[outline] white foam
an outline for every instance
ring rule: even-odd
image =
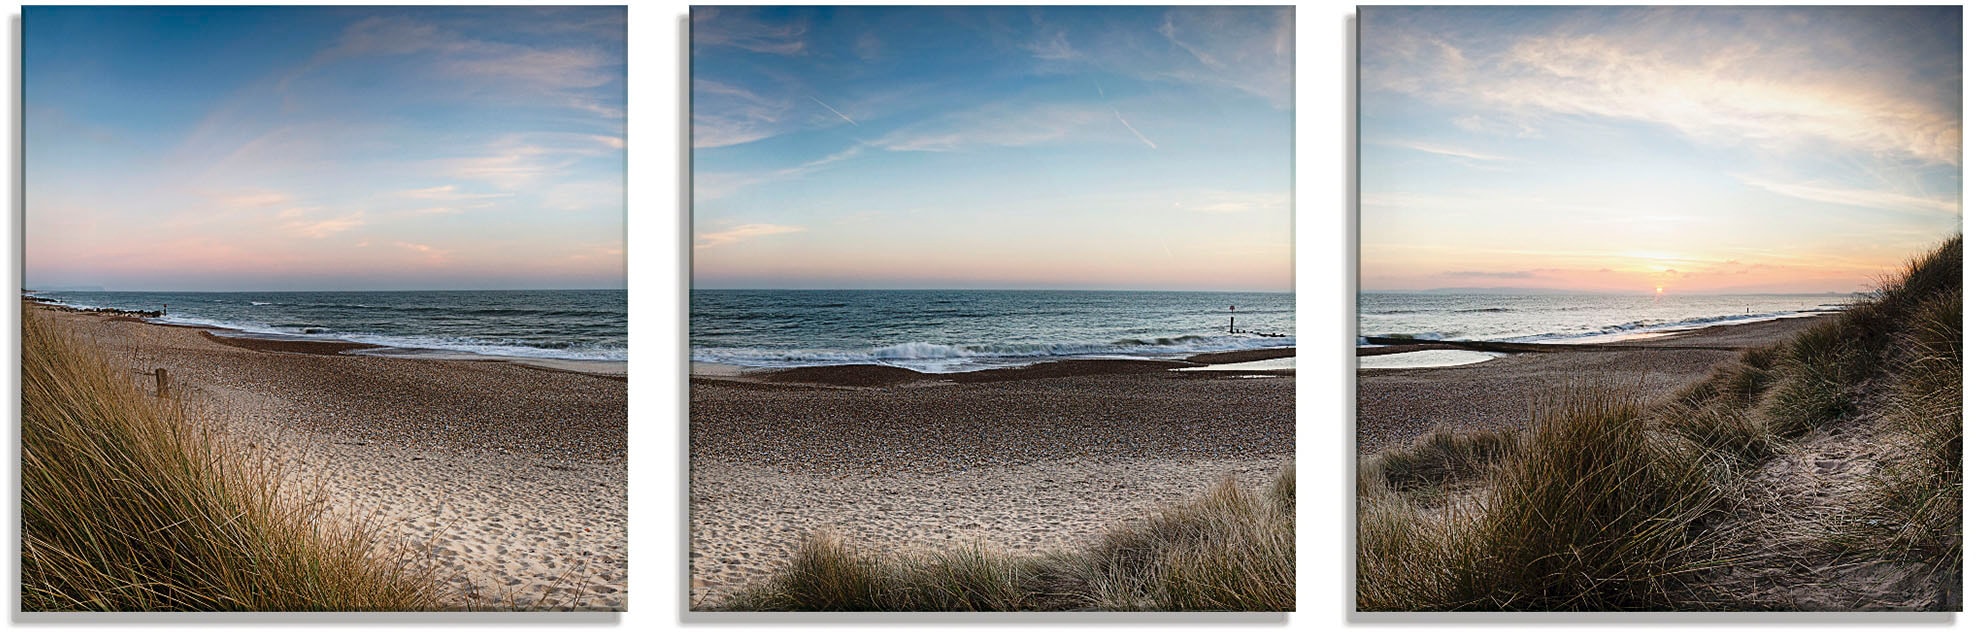
[[[1211,365],[1198,367],[1188,367],[1171,369],[1175,371],[1251,371],[1274,370],[1295,370],[1295,357],[1294,357],[1277,358],[1244,362]]]
[[[1368,369],[1432,368],[1458,366],[1479,363],[1501,357],[1507,354],[1462,350],[1427,350],[1372,356],[1358,357],[1359,369]]]

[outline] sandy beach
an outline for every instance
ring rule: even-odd
[[[1256,487],[1293,462],[1294,449],[1294,370],[1178,372],[1173,368],[1268,359],[1292,353],[1280,350],[1177,361],[1080,360],[956,374],[924,374],[883,366],[820,367],[766,372],[696,365],[691,388],[691,606],[701,610],[775,570],[806,534],[828,529],[855,546],[875,551],[927,550],[975,543],[1019,553],[1068,549],[1090,541],[1109,526],[1190,498],[1229,476]]]
[[[1572,345],[1546,352],[1511,353],[1492,360],[1467,365],[1431,368],[1360,370],[1357,375],[1357,442],[1360,455],[1404,445],[1440,424],[1458,429],[1519,427],[1529,422],[1530,406],[1559,387],[1577,382],[1624,384],[1657,399],[1705,376],[1716,363],[1735,358],[1741,349],[1777,343],[1828,317],[1806,317],[1704,328],[1671,335],[1606,344]],[[1360,350],[1363,356],[1388,356],[1414,349],[1383,347]],[[1423,350],[1448,349],[1442,343],[1416,345]]]
[[[542,366],[515,362],[418,359],[357,355],[366,345],[230,338],[197,328],[154,325],[127,316],[69,313],[37,307],[97,345],[114,365],[128,366],[148,390],[153,369],[167,369],[173,395],[214,414],[241,445],[273,455],[297,490],[320,491],[331,506],[351,520],[369,520],[407,546],[416,563],[432,570],[460,608],[622,610],[626,603],[626,386],[620,364],[585,373],[582,365]]]

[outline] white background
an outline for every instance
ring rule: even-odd
[[[1268,628],[1324,629],[1351,624],[1387,629],[1444,628],[1449,623],[1513,628],[1599,625],[1723,629],[1831,627],[1964,626],[1956,617],[1802,613],[1762,616],[1689,614],[1679,615],[1420,616],[1396,619],[1348,616],[1353,457],[1351,351],[1355,240],[1350,189],[1353,7],[1343,3],[1305,3],[1297,9],[1297,287],[1301,367],[1298,393],[1299,533],[1299,613],[1238,619],[1172,615],[916,616],[685,616],[685,335],[686,249],[684,37],[686,2],[634,2],[629,10],[628,207],[632,355],[629,612],[617,617],[572,618],[566,615],[146,615],[51,618],[9,614],[13,626],[72,624],[81,629],[121,629],[138,622],[182,629],[280,624],[309,628],[359,626],[375,629],[497,626],[518,630],[574,627],[766,629],[821,625],[840,629],[958,627],[981,630],[1101,627]],[[18,313],[0,309],[0,330],[4,330],[9,423],[5,479],[8,543],[15,548],[0,556],[9,585],[5,592],[9,613],[18,608],[18,362]],[[6,34],[5,82],[13,88],[8,103],[10,230],[9,282],[18,288],[20,262],[19,5],[14,5]]]

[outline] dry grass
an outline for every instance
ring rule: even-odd
[[[1717,471],[1693,455],[1696,447],[1675,435],[1654,430],[1638,403],[1619,390],[1580,386],[1541,406],[1530,432],[1487,477],[1484,494],[1466,503],[1454,499],[1437,509],[1408,505],[1378,476],[1361,476],[1359,525],[1359,607],[1363,610],[1454,610],[1477,609],[1550,610],[1661,609],[1686,601],[1679,580],[1699,569],[1675,561],[1687,557],[1686,529],[1713,509],[1719,496],[1712,481]]]
[[[402,557],[388,557],[374,533],[325,518],[320,505],[292,502],[278,490],[279,475],[263,462],[234,449],[182,403],[148,396],[73,333],[25,308],[23,318],[21,465],[22,609],[28,611],[287,611],[414,610],[434,608],[435,589],[424,576],[408,570]]]
[[[1812,598],[1777,582],[1842,581],[1830,575],[1856,572],[1891,592],[1851,600],[1881,607],[1959,608],[1961,549],[1961,241],[1958,236],[1916,262],[1868,301],[1775,347],[1752,349],[1661,403],[1648,405],[1620,390],[1577,387],[1543,406],[1518,444],[1499,450],[1500,435],[1438,432],[1410,448],[1364,459],[1359,475],[1358,606],[1361,610],[1581,610],[1829,607],[1832,588]],[[1810,443],[1875,446],[1880,463],[1855,470],[1869,485],[1853,485],[1815,467],[1805,485],[1870,487],[1875,492],[1790,500],[1751,486],[1760,473],[1772,481],[1802,470],[1767,468],[1774,459],[1804,453]],[[1767,497],[1783,505],[1748,506]],[[1465,488],[1445,483],[1469,478]],[[1752,540],[1750,529],[1769,530]]]
[[[1046,610],[1287,611],[1295,606],[1294,473],[1286,469],[1266,491],[1249,491],[1228,480],[1193,502],[1163,511],[1147,520],[1116,527],[1086,550],[1020,557],[975,546],[938,552],[884,556],[855,551],[830,534],[812,534],[780,573],[720,604],[722,610],[873,611],[1027,611]]]

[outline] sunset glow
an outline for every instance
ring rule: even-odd
[[[1961,85],[1960,9],[1956,7],[1868,8],[1366,8],[1360,14],[1360,284],[1367,292],[1451,288],[1526,288],[1627,293],[1849,292],[1869,289],[1901,263],[1960,231]]]

